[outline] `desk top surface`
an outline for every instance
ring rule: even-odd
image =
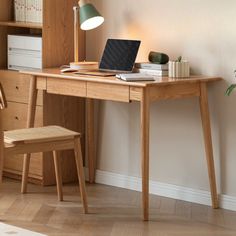
[[[219,77],[203,76],[196,76],[196,75],[184,78],[180,78],[160,77],[155,77],[155,81],[148,81],[128,82],[120,80],[113,76],[102,77],[100,76],[82,75],[78,75],[71,73],[61,73],[59,68],[47,68],[49,69],[37,70],[21,71],[21,73],[35,76],[44,77],[67,79],[91,82],[106,83],[123,85],[141,87],[155,86],[168,85],[175,84],[192,83],[201,81],[204,82],[212,82],[221,80],[223,79]]]

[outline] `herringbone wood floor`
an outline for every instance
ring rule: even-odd
[[[5,179],[0,189],[0,221],[5,223],[49,235],[68,236],[72,235],[83,236],[147,236],[145,235],[158,236],[231,236],[236,235],[236,212],[222,210],[213,210],[209,207],[161,197],[151,196],[151,209],[149,222],[143,222],[140,217],[141,213],[140,205],[141,199],[140,193],[123,189],[100,185],[87,185],[89,200],[89,215],[83,215],[78,189],[76,184],[64,186],[65,202],[57,202],[56,187],[41,187],[33,185],[29,185],[29,193],[25,195],[20,195],[20,183],[7,179]]]

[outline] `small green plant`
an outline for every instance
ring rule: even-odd
[[[177,62],[181,62],[182,60],[182,56],[179,56],[176,61]]]
[[[231,84],[227,89],[225,93],[227,96],[231,96],[230,95],[236,87],[236,84]],[[234,72],[235,74],[235,78],[236,76],[236,70]]]
[[[233,84],[229,86],[226,91],[226,95],[229,96],[230,96],[230,95],[235,88],[236,88],[236,84]]]

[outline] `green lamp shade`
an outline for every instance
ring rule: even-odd
[[[83,30],[90,30],[95,28],[101,25],[104,21],[104,19],[92,4],[84,4],[80,9],[80,28]]]

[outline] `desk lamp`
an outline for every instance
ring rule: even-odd
[[[101,25],[104,21],[104,19],[96,9],[93,5],[86,0],[82,0],[78,1],[78,6],[74,6],[73,8],[74,12],[74,62],[70,62],[70,68],[75,69],[86,69],[86,66],[90,66],[97,65],[97,63],[91,62],[79,62],[79,24],[81,29],[86,31],[89,30],[93,29]]]

